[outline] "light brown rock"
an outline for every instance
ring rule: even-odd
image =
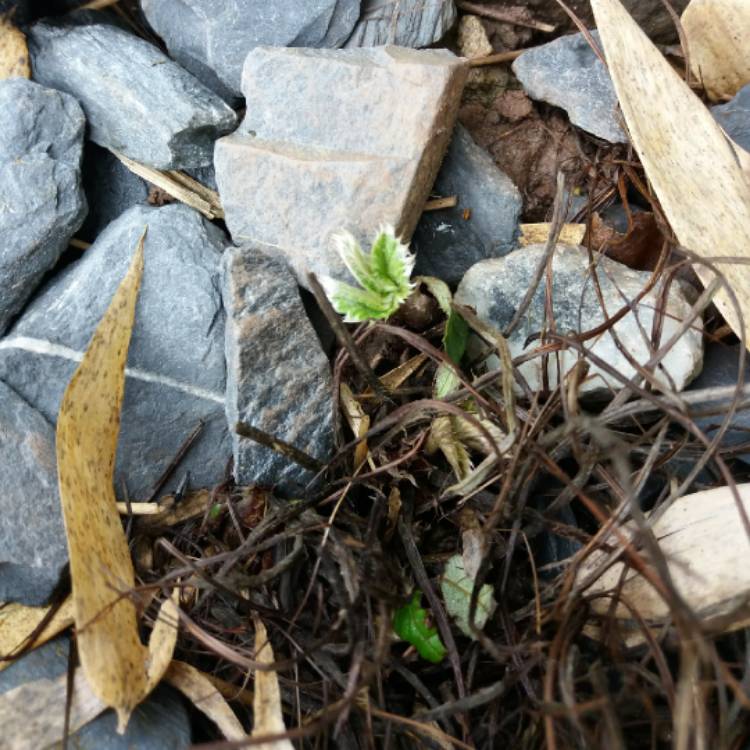
[[[215,152],[216,175],[228,226],[236,243],[262,243],[267,252],[283,255],[304,286],[308,272],[345,278],[348,274],[330,246],[331,234],[346,228],[367,245],[381,224],[390,222],[402,237],[410,238],[431,189],[451,134],[467,71],[464,61],[447,51],[384,47],[346,50],[257,48],[248,55],[243,74],[243,89],[247,102],[247,116],[237,132],[218,141]]]

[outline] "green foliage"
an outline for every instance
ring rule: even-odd
[[[321,280],[328,297],[336,311],[345,316],[345,322],[357,322],[389,318],[410,295],[414,285],[409,281],[415,259],[408,249],[396,236],[392,227],[385,227],[378,234],[369,253],[364,252],[355,238],[349,232],[342,232],[334,238],[335,247],[345,265],[360,286],[356,287],[327,277]]]
[[[421,592],[416,590],[409,603],[397,610],[393,619],[393,627],[396,634],[403,640],[407,641],[415,647],[422,658],[433,663],[440,663],[447,653],[445,646],[441,640],[436,628],[427,625],[427,611],[421,607]]]
[[[471,598],[475,583],[474,579],[467,574],[464,567],[464,561],[462,555],[455,555],[447,561],[441,583],[441,589],[448,613],[452,616],[460,629],[468,636],[475,637],[469,625],[469,612]],[[474,619],[474,624],[478,629],[482,629],[495,609],[496,605],[493,594],[493,590],[490,585],[486,584],[481,587],[478,597]]]

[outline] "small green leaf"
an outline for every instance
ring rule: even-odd
[[[469,327],[465,320],[457,313],[452,309],[447,320],[443,340],[444,347],[447,355],[456,365],[460,364],[462,358],[466,348],[469,332]]]
[[[330,278],[320,279],[335,310],[344,315],[346,323],[389,318],[410,295],[413,286],[409,280],[415,261],[407,246],[398,239],[390,226],[380,231],[374,242],[370,254],[365,254],[351,233],[341,232],[333,238],[335,248],[349,271],[359,284],[361,289]]]
[[[422,658],[433,663],[440,663],[446,655],[447,651],[441,640],[436,628],[427,626],[427,611],[421,607],[421,592],[416,590],[409,603],[397,610],[393,619],[393,627],[396,634],[403,640],[407,641],[415,647]]]
[[[447,561],[441,583],[441,589],[448,613],[452,616],[460,629],[468,636],[475,637],[469,625],[469,610],[471,598],[475,582],[465,571],[463,557],[459,555],[455,555]],[[496,605],[493,594],[493,590],[490,585],[486,584],[481,587],[478,597],[474,620],[475,627],[482,629],[495,609]]]

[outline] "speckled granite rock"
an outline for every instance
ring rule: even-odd
[[[500,258],[482,261],[471,268],[460,283],[455,298],[457,303],[473,307],[481,319],[501,331],[511,322],[544,253],[544,245],[531,245]],[[588,271],[589,257],[586,248],[559,244],[554,253],[552,299],[557,330],[561,332],[581,332],[593,330],[606,319]],[[641,292],[651,275],[647,272],[635,271],[608,258],[599,258],[598,276],[608,315],[612,315]],[[615,323],[614,330],[633,358],[642,365],[650,358],[650,336],[660,292],[658,288],[648,293],[637,305],[637,317],[632,311]],[[677,390],[682,390],[701,370],[703,353],[702,330],[694,325],[661,361]],[[546,282],[542,280],[527,311],[508,341],[511,355],[515,357],[539,347],[538,337],[528,340],[543,329]],[[634,377],[636,371],[616,346],[611,334],[607,332],[586,342],[585,347],[625,378]],[[661,342],[667,342],[689,312],[690,306],[679,285],[671,287],[663,320]],[[590,361],[588,376],[579,388],[582,394],[606,397],[621,387],[621,382]],[[541,355],[518,366],[533,391],[540,390],[544,382]],[[562,351],[559,358],[562,372],[567,373],[578,359],[577,350]],[[557,367],[555,356],[549,356],[547,366],[549,387],[556,387]],[[669,382],[661,367],[654,374],[661,383]],[[499,361],[494,357],[488,367],[499,367]]]
[[[605,140],[615,143],[627,143],[628,138],[617,116],[617,98],[607,70],[594,53],[583,35],[579,33],[558,38],[553,41],[526,51],[515,60],[512,66],[514,72],[531,98],[545,101],[566,110],[573,124]],[[592,31],[592,36],[601,47],[597,31]]]
[[[390,44],[415,48],[427,47],[441,40],[455,23],[457,15],[454,0],[364,0],[360,19],[346,43],[346,47],[369,47]]]
[[[714,106],[711,110],[716,120],[731,138],[745,150],[750,150],[750,84],[747,84],[735,95],[733,99],[725,104]]]
[[[89,137],[98,144],[159,169],[177,169],[210,165],[214,139],[234,128],[237,116],[222,100],[154,46],[121,28],[101,22],[101,14],[82,12],[59,21],[39,22],[30,28],[28,38],[34,79],[48,86],[70,93],[80,101],[89,125]]]
[[[55,454],[55,435],[53,426],[14,391],[0,382],[0,502],[0,602],[17,601],[33,605],[42,605],[52,593],[62,568],[67,561],[67,548],[58,493]]]
[[[217,141],[215,156],[216,176],[229,230],[237,244],[260,243],[287,260],[302,285],[306,285],[308,272],[347,279],[349,275],[329,241],[333,233],[349,228],[367,246],[382,223],[391,223],[402,236],[410,238],[432,185],[449,140],[466,74],[465,64],[448,51],[388,47],[371,49],[327,50],[257,48],[247,57],[243,81],[248,113],[237,132]]]
[[[412,241],[412,248],[417,254],[415,273],[436,276],[451,284],[457,284],[472,265],[480,260],[503,255],[513,249],[518,233],[518,225],[522,204],[521,196],[511,179],[496,167],[491,156],[474,142],[466,129],[458,124],[434,187],[434,192],[441,196],[457,195],[458,205],[452,208],[426,212],[421,217]]]
[[[85,122],[81,108],[72,97],[24,79],[0,80],[0,289],[0,335],[20,311],[46,272],[52,268],[85,217],[86,201],[81,186],[81,159]]]
[[[165,41],[172,56],[207,85],[227,97],[241,96],[240,85],[243,63],[248,53],[257,46],[298,47],[338,47],[348,38],[359,16],[360,0],[248,0],[142,0],[142,8],[149,23]]]
[[[22,395],[50,421],[55,422],[63,392],[93,332],[127,268],[139,238],[147,225],[145,268],[136,311],[136,321],[130,347],[116,470],[116,490],[119,495],[124,483],[132,499],[144,499],[200,420],[206,423],[202,433],[186,455],[167,487],[172,487],[189,471],[191,487],[209,487],[221,480],[231,449],[224,413],[225,370],[224,351],[224,318],[220,289],[220,261],[226,242],[224,234],[185,205],[174,204],[159,208],[134,206],[109,226],[79,260],[57,276],[39,293],[4,339],[0,339],[0,378]]]
[[[264,254],[258,248],[247,246],[226,250],[224,262],[223,298],[227,316],[226,340],[227,378],[227,418],[230,426],[241,420],[304,451],[322,462],[329,460],[333,445],[333,411],[330,366],[314,330],[306,315],[294,277],[285,264]],[[289,495],[300,491],[314,474],[275,452],[252,441],[234,435],[234,467],[236,481],[241,484],[273,485],[280,493]]]

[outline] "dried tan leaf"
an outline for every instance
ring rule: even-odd
[[[257,669],[255,673],[255,687],[253,708],[254,724],[251,736],[258,737],[283,734],[287,731],[283,718],[278,677],[275,671]],[[271,665],[274,661],[274,654],[264,625],[260,619],[254,617],[256,661],[264,665]],[[289,739],[282,739],[256,745],[259,750],[295,750],[293,745]]]
[[[27,640],[41,623],[51,607],[32,607],[16,603],[11,603],[0,606],[0,656],[5,657],[15,653],[19,647],[26,645]],[[34,639],[33,647],[40,646],[73,624],[73,603],[72,598],[68,597],[49,621],[42,632]],[[11,665],[13,661],[0,661],[0,671]]]
[[[691,69],[696,78],[702,82],[709,96],[716,101],[733,97],[750,79],[750,4],[745,0],[692,0],[684,11],[681,21],[688,43]]]
[[[397,389],[428,360],[427,355],[420,353],[411,358],[402,364],[391,370],[380,377],[380,381],[387,390],[393,391]]]
[[[64,673],[55,679],[42,679],[23,684],[0,695],[0,725],[2,729],[1,745],[4,750],[25,750],[58,746],[63,735],[68,675]],[[74,733],[94,719],[106,709],[106,705],[94,693],[85,678],[81,668],[75,671],[71,700],[69,732]]]
[[[463,421],[458,417],[447,415],[440,415],[433,420],[427,442],[426,449],[428,453],[432,453],[438,449],[442,452],[452,469],[458,481],[464,480],[473,467],[467,450],[457,433],[456,425]]]
[[[227,740],[241,740],[247,737],[243,727],[227,702],[208,677],[196,668],[188,664],[174,659],[165,674],[165,680],[174,687],[179,690],[202,712],[215,723]]]
[[[750,258],[750,186],[725,135],[708,110],[673,69],[617,0],[591,0],[610,72],[631,137],[648,177],[681,244],[703,257]],[[750,322],[750,266],[727,262],[718,264],[739,298],[740,309],[745,320]],[[741,335],[738,317],[724,289],[715,294],[716,305],[737,334]],[[696,270],[705,284],[713,281],[713,273],[697,265]]]
[[[727,630],[746,625],[750,612],[747,602],[750,595],[750,548],[734,497],[727,486],[688,495],[678,499],[658,518],[653,521],[652,529],[668,566],[674,586],[685,602],[702,620],[707,629]],[[628,569],[620,595],[635,607],[648,624],[664,620],[670,616],[670,608],[649,582],[633,569]],[[587,587],[586,594],[592,596],[590,604],[594,611],[605,616],[610,611],[611,598],[602,594],[616,591],[621,582],[624,564],[619,562],[608,568]],[[577,581],[583,586],[609,556],[608,552],[596,552],[587,559],[577,573]],[[622,548],[622,538],[635,539],[636,527],[628,525],[614,532],[604,541],[616,550]],[[743,508],[750,514],[750,484],[742,484],[738,488]],[[615,616],[624,620],[632,619],[632,613],[621,603],[615,608]],[[647,560],[647,553],[640,553]]]
[[[68,543],[78,650],[85,675],[96,695],[118,713],[118,732],[124,732],[130,714],[155,686],[171,660],[176,636],[177,611],[174,602],[168,601],[163,605],[148,649],[140,642],[135,605],[127,595],[135,583],[132,561],[117,509],[113,485],[114,466],[125,377],[124,372],[143,266],[145,232],[140,240],[128,272],[118,288],[64,394],[57,425],[57,457],[60,494]]]
[[[542,223],[535,223],[521,224],[520,227],[521,234],[519,238],[519,245],[522,247],[533,244],[543,244],[547,242],[552,224],[547,222]],[[581,245],[586,231],[586,224],[567,223],[562,226],[558,242],[568,244]]]
[[[13,26],[8,18],[0,16],[0,80],[17,77],[26,78],[31,78],[28,49],[25,36],[20,30]]]
[[[357,439],[364,436],[370,428],[370,418],[364,411],[347,384],[341,382],[340,389],[340,400],[343,411],[352,432]],[[365,460],[369,460],[370,465],[374,470],[375,466],[369,453],[367,441],[363,440],[356,446],[354,457],[354,465],[355,469],[359,468]]]

